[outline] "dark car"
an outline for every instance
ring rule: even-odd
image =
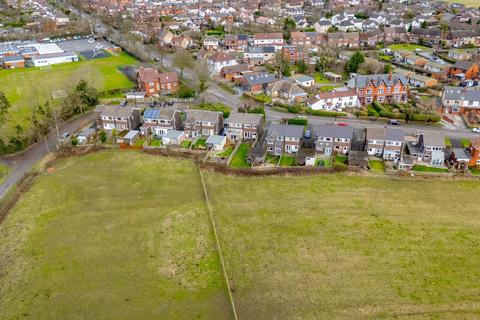
[[[392,119],[390,120],[389,120],[388,124],[391,125],[397,125],[397,126],[401,124],[398,120]]]

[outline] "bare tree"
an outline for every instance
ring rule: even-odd
[[[183,78],[183,72],[185,68],[189,68],[193,67],[194,62],[193,57],[188,51],[184,50],[179,50],[174,56],[173,61],[173,65],[178,68],[180,69],[180,78]]]
[[[210,79],[210,75],[209,70],[207,64],[203,61],[197,61],[194,68],[195,73],[197,76],[198,81],[199,85],[199,91],[201,92],[205,90],[207,86],[206,85],[207,83]]]

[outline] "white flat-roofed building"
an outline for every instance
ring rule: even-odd
[[[64,63],[74,62],[79,60],[78,56],[74,53],[65,52],[65,53],[61,52],[63,53],[57,53],[41,55],[40,56],[32,57],[31,61],[31,65],[35,67],[40,67]]]

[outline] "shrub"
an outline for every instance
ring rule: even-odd
[[[333,117],[337,116],[338,117],[343,117],[347,116],[347,114],[343,112],[328,111],[322,110],[313,110],[309,108],[307,108],[306,111],[307,114],[318,116]]]
[[[298,105],[291,105],[287,107],[288,112],[293,113],[298,113],[302,110],[302,106]]]
[[[440,116],[436,115],[426,114],[413,114],[409,116],[409,119],[414,121],[433,122],[439,122],[440,120]]]
[[[192,89],[186,86],[182,85],[179,89],[177,93],[178,98],[184,98],[182,99],[189,98],[193,98],[195,95],[195,91]]]
[[[292,119],[288,119],[288,124],[293,125],[301,125],[306,126],[308,121],[306,120],[308,119],[294,118]]]

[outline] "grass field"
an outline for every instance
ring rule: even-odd
[[[397,179],[336,174],[319,176],[243,178],[204,172],[205,180],[239,319],[478,319],[480,315],[480,211],[474,199],[480,197],[480,183],[474,181]],[[63,160],[56,165],[56,172],[39,177],[32,189],[21,199],[0,228],[0,307],[3,319],[232,319],[213,239],[198,171],[189,161],[143,155],[139,152],[116,152],[112,151]]]
[[[234,296],[239,316],[245,319],[478,319],[480,315],[480,301],[478,297],[480,289],[480,211],[471,199],[480,196],[480,183],[474,182],[401,180],[334,175],[314,177],[280,177],[258,178],[219,177],[215,174],[207,174],[207,184],[216,222],[219,226],[221,243],[229,272],[235,288]]]
[[[238,168],[244,168],[249,167],[251,166],[247,163],[247,159],[250,148],[250,144],[248,143],[242,143],[238,149],[232,160],[230,164],[231,167]]]
[[[384,172],[385,170],[385,166],[383,161],[377,160],[370,160],[369,162],[369,166],[371,171],[380,172]]]
[[[465,4],[466,6],[473,7],[477,8],[480,7],[480,2],[477,0],[446,0],[451,3],[456,3]]]
[[[52,95],[52,91],[61,90],[67,90],[78,83],[79,80],[84,79],[101,91],[122,88],[129,88],[134,84],[118,70],[118,67],[127,64],[134,64],[138,62],[132,57],[124,53],[115,56],[113,55],[106,58],[83,61],[57,65],[52,66],[51,69],[33,68],[2,70],[0,72],[0,91],[4,91],[8,99],[13,105],[9,113],[8,123],[4,126],[0,126],[0,136],[4,135],[7,136],[14,132],[15,125],[20,124],[26,131],[31,125],[30,120],[32,109],[48,100],[57,105],[60,100],[51,101]]]
[[[415,51],[415,49],[429,50],[433,50],[430,48],[425,46],[414,44],[393,44],[388,46],[391,50],[396,51],[401,49],[411,51]]]
[[[202,189],[197,170],[191,162],[149,157],[127,152],[91,154],[81,159],[73,159],[59,164],[57,173],[42,176],[30,192],[18,204],[0,230],[0,311],[2,320],[17,319],[207,319],[229,318],[230,310],[212,238]],[[186,189],[179,186],[188,185]]]

